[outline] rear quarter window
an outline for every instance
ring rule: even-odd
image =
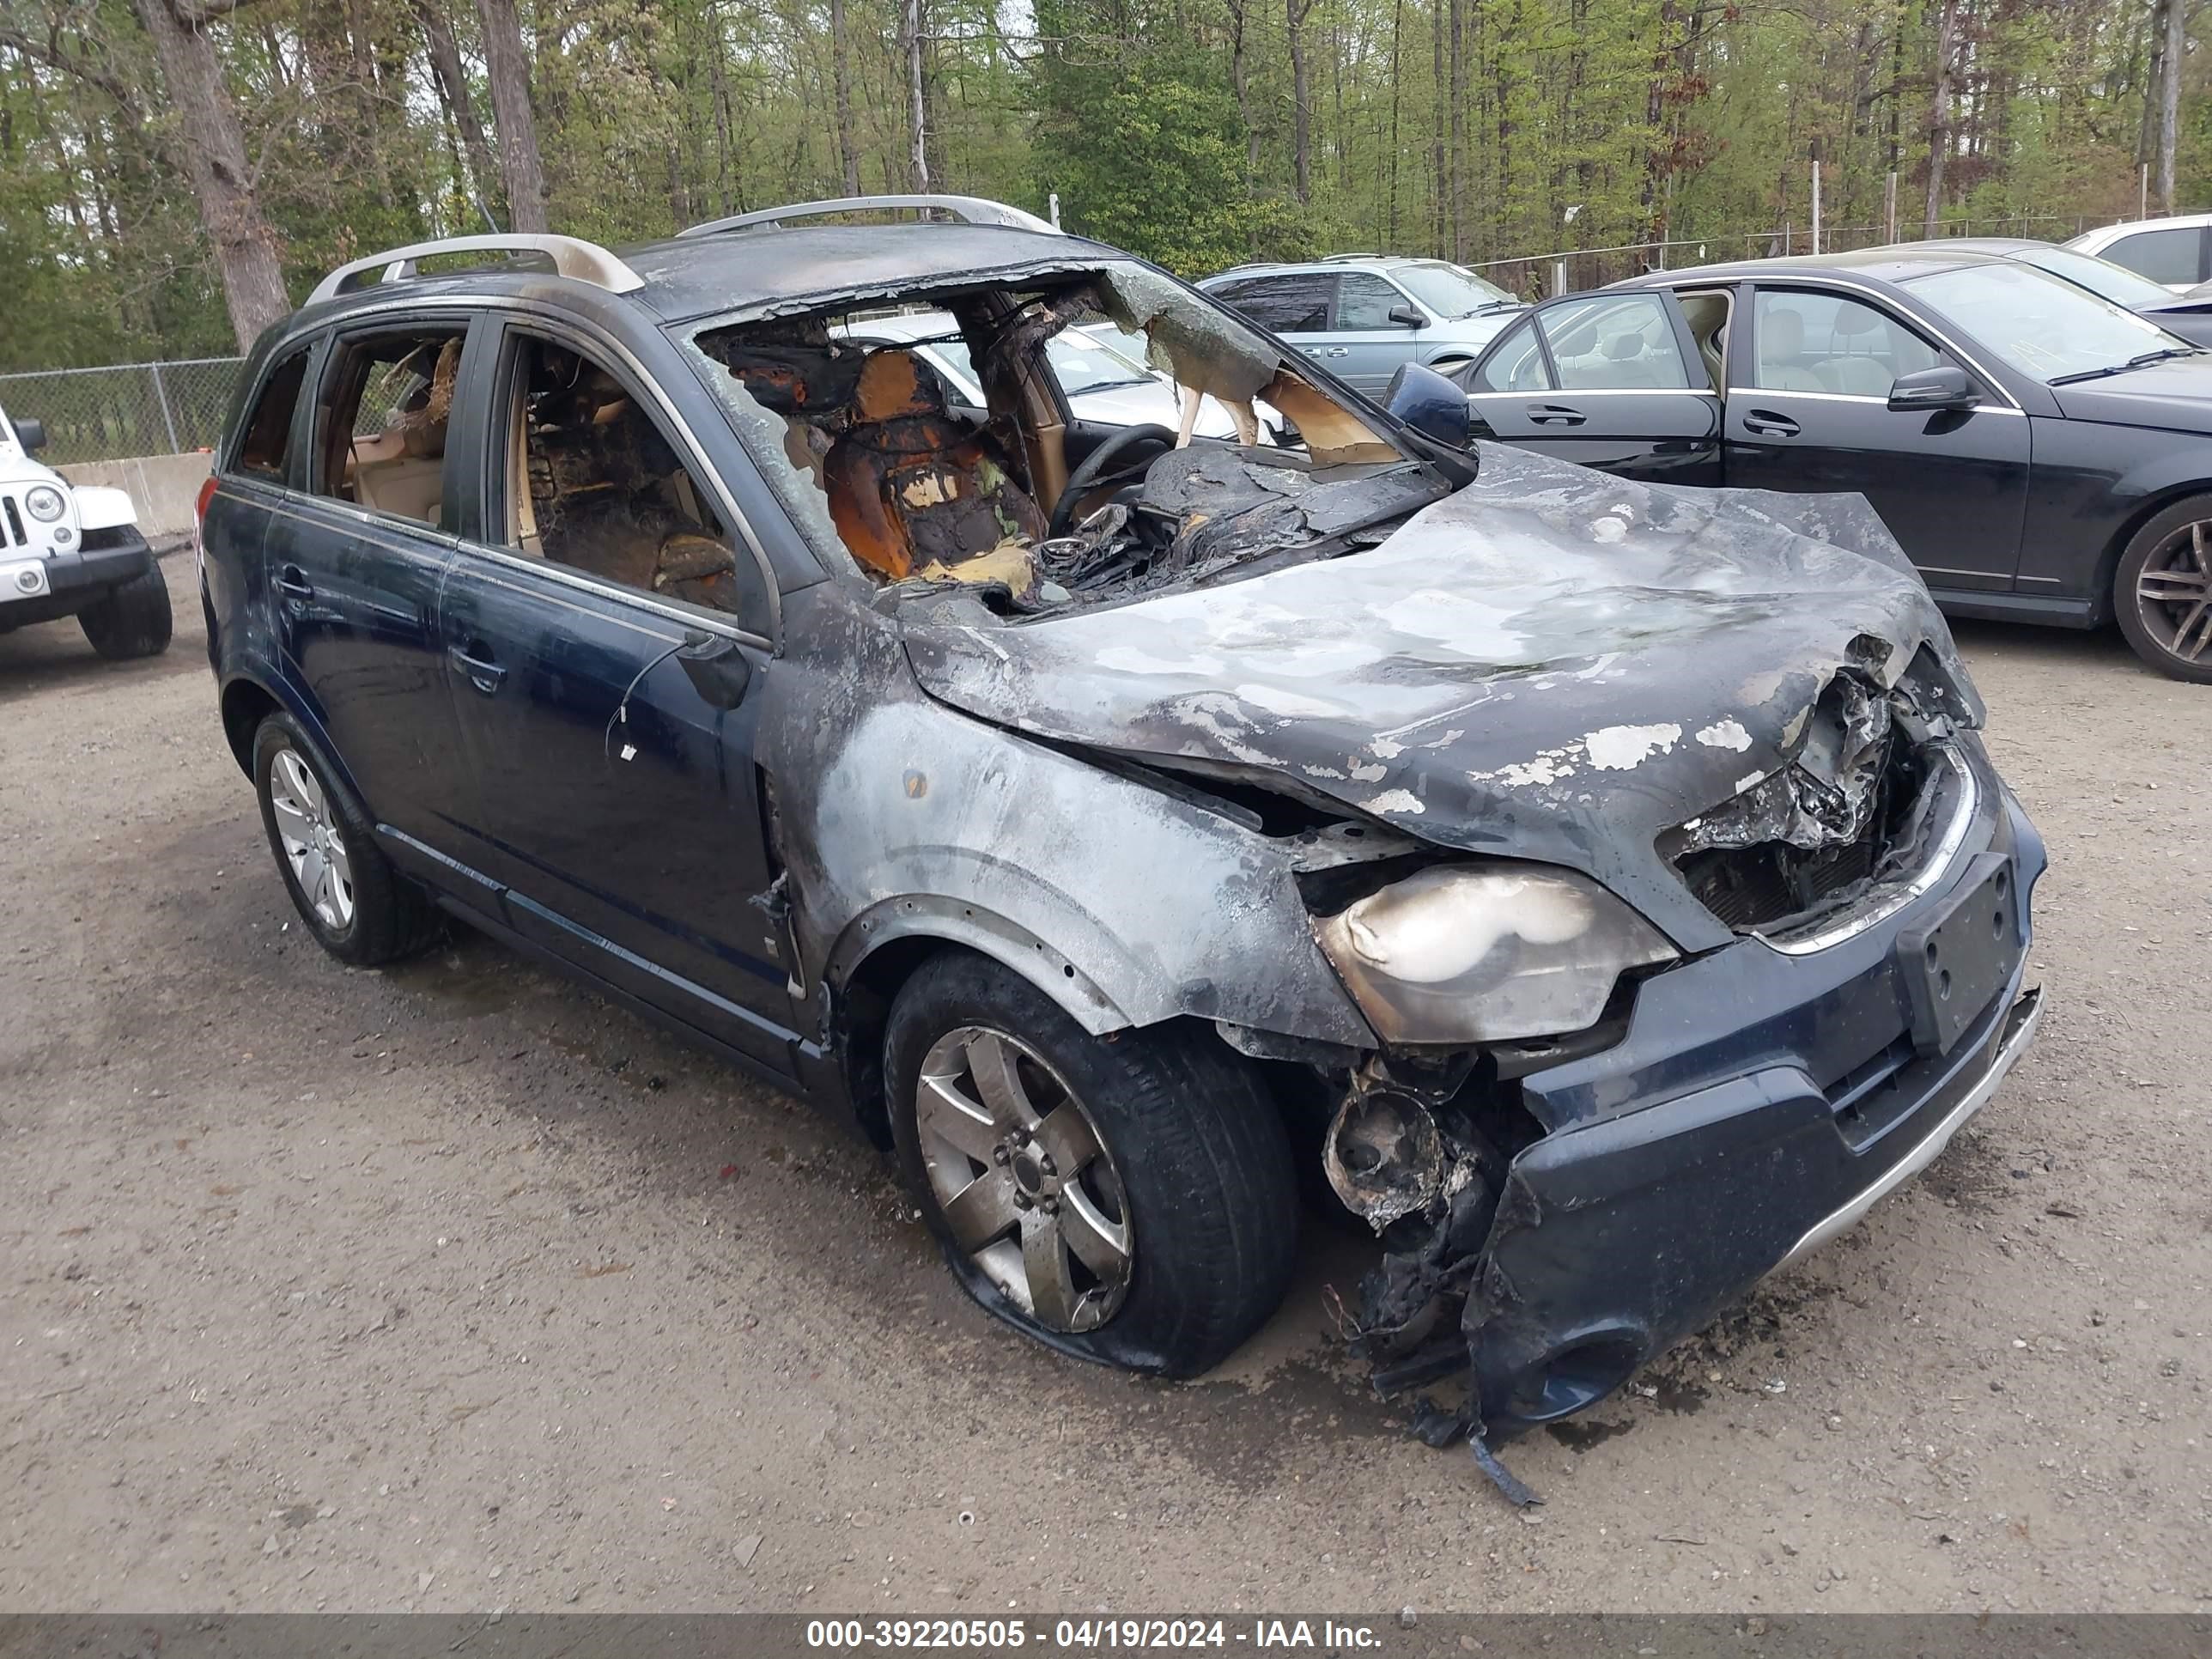
[[[234,469],[283,481],[286,475],[293,417],[312,349],[312,343],[300,345],[280,360],[263,381],[242,427],[233,463]]]

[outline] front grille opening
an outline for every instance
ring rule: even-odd
[[[1740,847],[1710,848],[1679,854],[1672,861],[1694,895],[1719,920],[1735,931],[1770,930],[1849,906],[1884,872],[1888,855],[1910,836],[1927,770],[1923,757],[1900,732],[1890,732],[1875,786],[1875,799],[1858,834],[1850,840],[1810,848],[1778,839]]]
[[[4,532],[0,532],[0,544],[11,544],[17,547],[28,546],[28,538],[16,498],[10,496],[0,497],[0,504],[4,504],[6,526]]]

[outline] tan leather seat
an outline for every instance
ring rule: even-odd
[[[849,550],[866,568],[896,580],[936,562],[951,566],[1012,539],[1041,540],[1046,531],[1044,514],[990,453],[981,434],[946,416],[942,385],[914,352],[901,347],[874,351],[863,365],[852,400],[850,423],[823,459],[823,479],[833,520]]]
[[[1778,307],[1764,310],[1756,319],[1759,367],[1758,383],[1761,389],[1819,392],[1827,389],[1803,360],[1805,330],[1802,314],[1794,310]]]

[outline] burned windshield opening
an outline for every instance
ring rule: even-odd
[[[1163,275],[1134,264],[832,300],[806,310],[703,325],[689,337],[702,371],[770,486],[817,548],[893,593],[964,589],[1009,619],[1115,600],[1358,549],[1443,491],[1443,481],[1393,443],[1383,428],[1311,382],[1266,337]]]

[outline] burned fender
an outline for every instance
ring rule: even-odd
[[[806,649],[775,664],[760,738],[778,846],[788,861],[793,929],[808,983],[832,985],[888,939],[928,936],[978,949],[1024,973],[1094,1034],[1188,1015],[1289,1036],[1370,1048],[1375,1039],[1313,940],[1296,882],[1291,842],[1262,833],[1195,791],[1172,792],[942,706],[915,684],[892,622],[878,612],[822,603],[817,617],[792,632]]]

